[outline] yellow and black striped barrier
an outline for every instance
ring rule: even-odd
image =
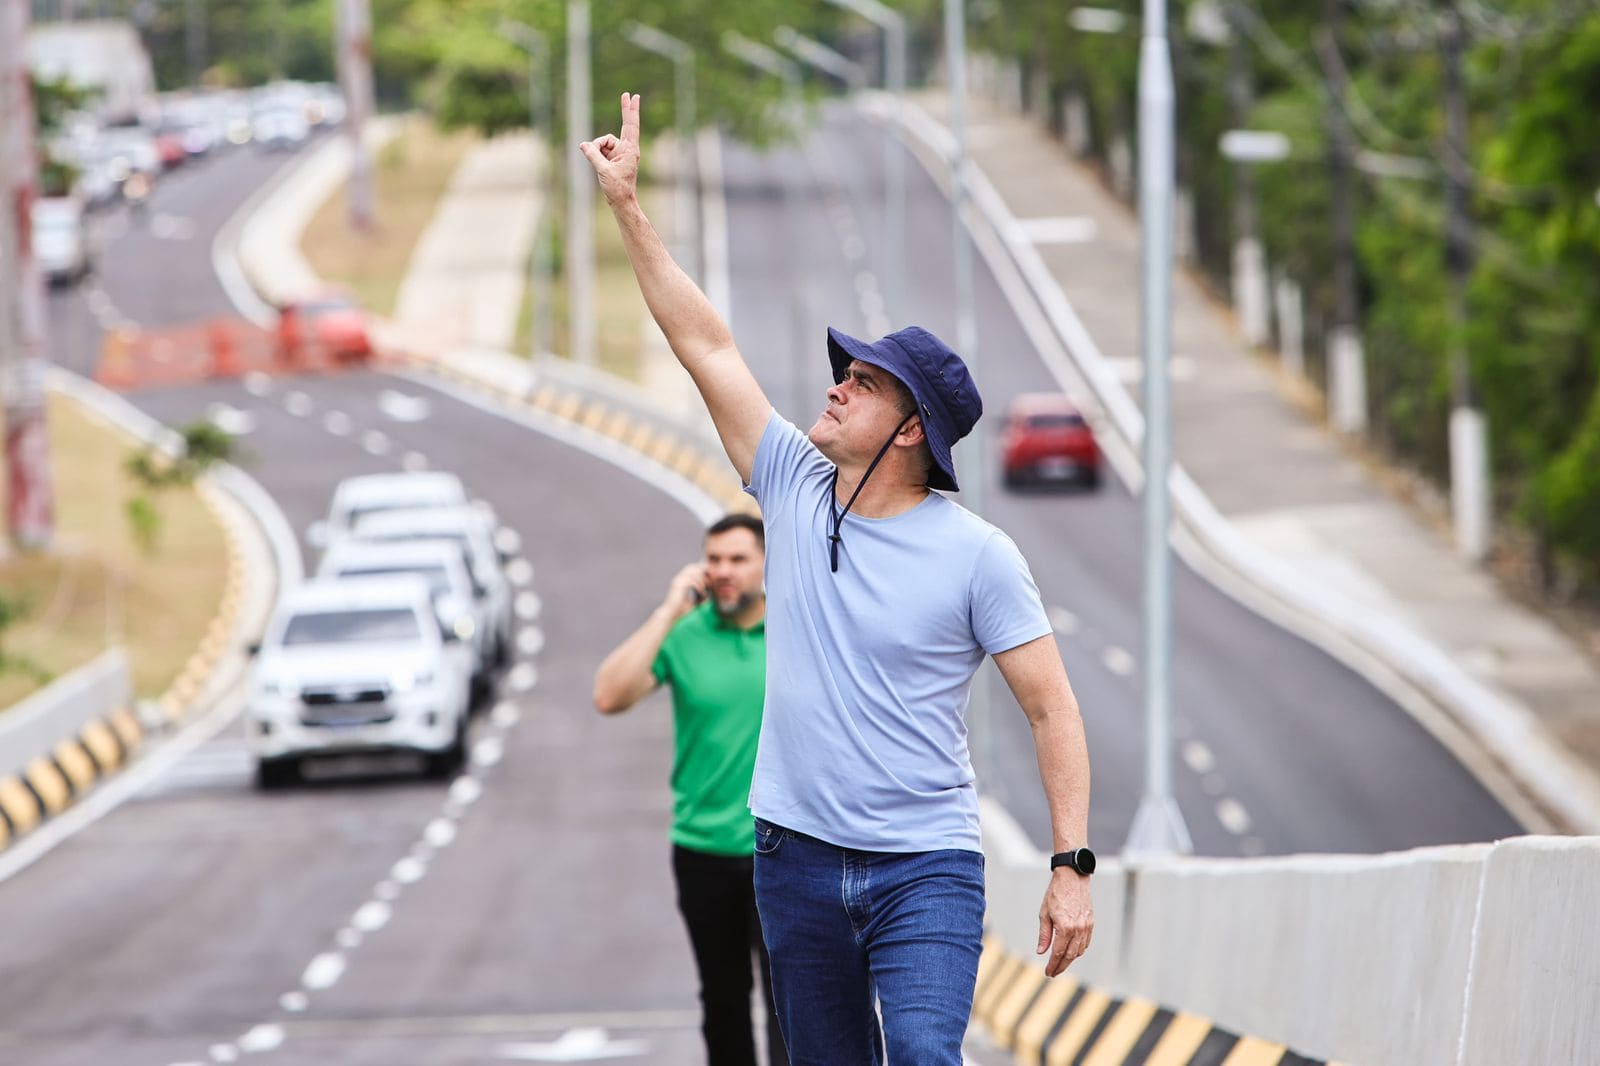
[[[756,508],[725,456],[676,431],[656,425],[624,405],[547,378],[525,392],[475,375],[434,354],[391,347],[382,353],[388,362],[417,369],[424,369],[490,398],[508,409],[529,411],[557,419],[617,443],[659,467],[684,478],[729,511],[755,512]]]
[[[17,774],[0,777],[0,850],[5,849],[49,818],[60,814],[94,787],[97,782],[123,768],[147,739],[145,726],[131,708],[123,706],[89,722],[75,734],[57,742],[52,749],[31,759]],[[202,640],[168,688],[153,701],[171,726],[180,722],[192,712],[225,651],[231,646],[243,600],[244,568],[240,538],[210,494],[213,490],[202,488],[201,499],[217,517],[223,531],[227,552],[226,575],[218,608]]]
[[[58,743],[52,751],[34,758],[20,773],[0,778],[0,850],[27,834],[47,818],[60,813],[98,781],[125,765],[144,741],[145,733],[137,718],[128,708],[119,708],[103,718],[91,721],[76,735]]]
[[[1040,965],[1008,953],[996,938],[989,938],[981,957],[974,1002],[973,1020],[983,1024],[995,1042],[1024,1066],[1341,1066],[1295,1053],[1281,1044],[1231,1032],[1200,1016],[1174,1011],[1137,997],[1119,998],[1067,975],[1047,980]]]

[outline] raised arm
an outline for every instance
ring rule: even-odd
[[[605,658],[596,673],[593,696],[595,707],[601,714],[610,715],[626,711],[651,692],[657,684],[652,668],[660,648],[673,627],[694,605],[696,592],[704,595],[705,577],[703,564],[688,564],[675,575],[663,600],[642,625]]]
[[[1051,817],[1054,851],[1059,852],[1087,845],[1087,823],[1090,792],[1090,773],[1086,742],[1079,709],[1053,636],[1049,634],[994,656],[995,663],[1030,722],[1040,773]],[[1050,953],[1045,972],[1055,977],[1087,949],[1093,932],[1093,911],[1087,879],[1067,867],[1053,870],[1040,911],[1039,954]]]
[[[623,242],[645,301],[680,363],[685,367],[703,397],[726,451],[742,479],[749,480],[755,452],[771,413],[771,406],[740,353],[727,326],[703,292],[673,260],[637,201],[637,180],[640,158],[640,96],[624,93],[621,98],[622,124],[620,137],[609,134],[579,145],[597,174],[603,192],[621,231]]]

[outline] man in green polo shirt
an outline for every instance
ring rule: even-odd
[[[757,961],[766,1005],[770,1066],[787,1066],[773,1005],[767,960],[753,893],[753,821],[748,802],[765,692],[764,530],[758,518],[732,513],[708,527],[702,562],[685,566],[672,580],[665,598],[644,623],[603,661],[596,675],[594,700],[601,714],[620,714],[663,683],[671,688],[675,738],[673,770],[674,814],[671,836],[678,905],[686,923],[700,978],[704,1036],[710,1066],[757,1066],[751,1017],[752,963]]]

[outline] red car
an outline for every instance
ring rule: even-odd
[[[281,305],[278,327],[278,343],[282,362],[302,365],[318,357],[337,363],[358,363],[367,361],[373,353],[366,312],[345,294],[323,293]]]
[[[1092,430],[1078,409],[1062,393],[1029,393],[1016,396],[1009,405],[1002,434],[1004,484],[1012,488],[1027,483],[1072,482],[1091,489],[1097,487],[1100,479],[1101,455]]]

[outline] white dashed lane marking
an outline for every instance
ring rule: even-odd
[[[542,610],[542,601],[538,594],[530,591],[523,591],[518,594],[514,602],[514,611],[519,619],[526,622],[530,622],[539,618]]]
[[[323,420],[323,428],[332,435],[343,437],[349,435],[353,427],[353,422],[349,415],[341,411],[334,410],[327,413]]]
[[[301,391],[296,390],[288,393],[284,398],[283,402],[285,410],[290,414],[297,417],[306,417],[313,411],[314,405],[309,395]]]
[[[1079,631],[1081,624],[1077,616],[1067,609],[1057,606],[1052,606],[1047,609],[1047,616],[1053,630],[1058,634],[1064,636],[1070,636],[1075,634]]]
[[[545,646],[545,637],[542,629],[529,625],[518,632],[516,640],[518,651],[524,655],[531,656],[539,654]]]
[[[1226,798],[1219,801],[1216,806],[1216,812],[1219,820],[1227,830],[1237,836],[1241,836],[1249,831],[1252,823],[1248,813],[1241,803],[1231,798]]]
[[[1116,645],[1108,645],[1102,653],[1102,661],[1108,670],[1117,675],[1124,677],[1131,676],[1136,665],[1136,661],[1131,653]]]
[[[345,970],[345,960],[342,954],[332,952],[328,952],[316,956],[307,967],[302,976],[302,985],[306,988],[314,990],[322,990],[330,987],[339,980]]]
[[[1182,757],[1189,769],[1198,775],[1204,775],[1211,772],[1215,768],[1216,762],[1214,755],[1207,745],[1197,740],[1190,740],[1182,746]]]

